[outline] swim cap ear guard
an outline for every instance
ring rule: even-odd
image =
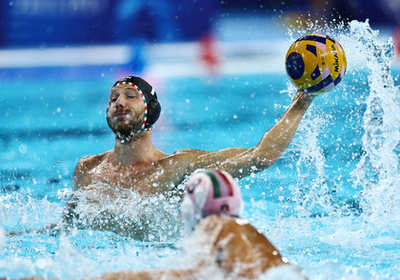
[[[151,128],[153,124],[157,121],[160,115],[161,111],[161,106],[158,101],[156,93],[153,87],[148,83],[140,77],[131,76],[127,76],[120,79],[115,82],[112,88],[116,87],[117,85],[124,84],[133,84],[143,93],[144,99],[145,104],[147,104],[147,118],[143,128],[147,128],[145,129]]]
[[[191,231],[194,227],[201,219],[213,214],[218,215],[227,215],[235,217],[239,217],[243,210],[243,202],[239,185],[228,173],[215,170],[196,173],[190,178],[186,185],[185,194],[182,204],[182,214],[186,225]]]

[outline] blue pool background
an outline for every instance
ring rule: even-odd
[[[388,71],[385,59],[393,60],[385,51],[390,44],[384,30],[379,36],[364,23],[354,23],[351,30],[339,29],[320,30],[334,35],[342,44],[348,56],[348,71],[344,80],[335,90],[317,98],[305,117],[293,142],[278,162],[268,170],[240,181],[246,205],[244,216],[271,240],[288,259],[303,268],[310,279],[399,279],[400,226],[398,157],[399,153],[398,82],[399,69],[394,58],[393,72]],[[1,176],[0,211],[1,226],[6,231],[20,231],[40,228],[57,221],[70,194],[72,173],[77,162],[83,155],[99,153],[112,148],[114,137],[107,127],[105,116],[109,89],[116,78],[133,70],[125,64],[114,65],[67,67],[13,68],[1,69],[1,145],[0,171]],[[152,136],[156,147],[168,154],[185,147],[212,150],[235,146],[250,147],[256,145],[264,132],[274,124],[288,106],[295,91],[284,71],[284,55],[291,41],[309,30],[290,31],[285,35],[270,34],[271,41],[231,42],[220,44],[221,52],[228,53],[217,72],[209,71],[195,59],[181,55],[192,52],[193,45],[172,44],[149,50],[149,65],[143,74],[157,89],[163,112]],[[79,277],[129,269],[180,267],[187,265],[187,260],[169,243],[144,243],[110,233],[83,230],[68,236],[53,237],[43,234],[31,234],[1,237],[0,276],[19,277],[33,275],[67,278]],[[269,22],[251,20],[247,26],[237,22],[236,29],[259,25],[268,26]],[[227,31],[223,35],[231,40],[235,36]],[[169,52],[173,57],[159,56]],[[389,104],[382,104],[382,100],[390,100]],[[373,148],[380,147],[375,154]]]

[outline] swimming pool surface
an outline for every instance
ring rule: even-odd
[[[400,201],[399,184],[400,103],[397,77],[400,71],[388,68],[391,60],[390,43],[377,41],[375,34],[364,25],[354,23],[348,34],[338,38],[347,53],[348,71],[343,81],[332,91],[318,97],[303,119],[298,132],[288,149],[272,168],[239,181],[245,201],[244,217],[263,232],[286,258],[302,267],[310,279],[400,279]],[[113,148],[114,136],[107,126],[105,115],[110,87],[118,74],[106,67],[88,69],[88,75],[78,79],[66,79],[62,70],[39,69],[35,75],[17,75],[13,78],[1,80],[0,110],[2,118],[0,133],[1,150],[0,159],[0,226],[6,231],[21,231],[41,228],[57,221],[71,192],[71,177],[77,161],[84,155],[100,153]],[[147,77],[156,89],[163,110],[153,132],[153,143],[159,149],[169,154],[181,148],[213,150],[236,146],[251,148],[257,144],[264,132],[278,120],[290,103],[295,91],[284,72],[271,73],[167,78]],[[174,245],[182,238],[179,234],[171,237],[169,230],[160,231],[164,237],[147,242],[142,242],[108,232],[82,230],[55,237],[42,234],[0,235],[0,276],[19,277],[36,275],[50,277],[69,278],[99,275],[105,272],[148,268],[183,267],[189,263]],[[179,206],[174,201],[162,205],[173,211]],[[153,211],[154,207],[145,207],[142,203],[140,211]],[[164,221],[157,220],[161,228]]]

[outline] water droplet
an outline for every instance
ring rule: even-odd
[[[25,154],[28,150],[27,146],[25,144],[21,144],[19,147],[19,151],[21,154]]]

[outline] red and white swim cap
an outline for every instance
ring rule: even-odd
[[[186,223],[189,228],[193,228],[195,224],[203,218],[213,214],[218,215],[223,214],[233,216],[240,216],[243,209],[243,202],[239,185],[228,173],[215,170],[210,170],[197,173],[190,178],[186,185],[185,194],[182,205],[182,213]]]

